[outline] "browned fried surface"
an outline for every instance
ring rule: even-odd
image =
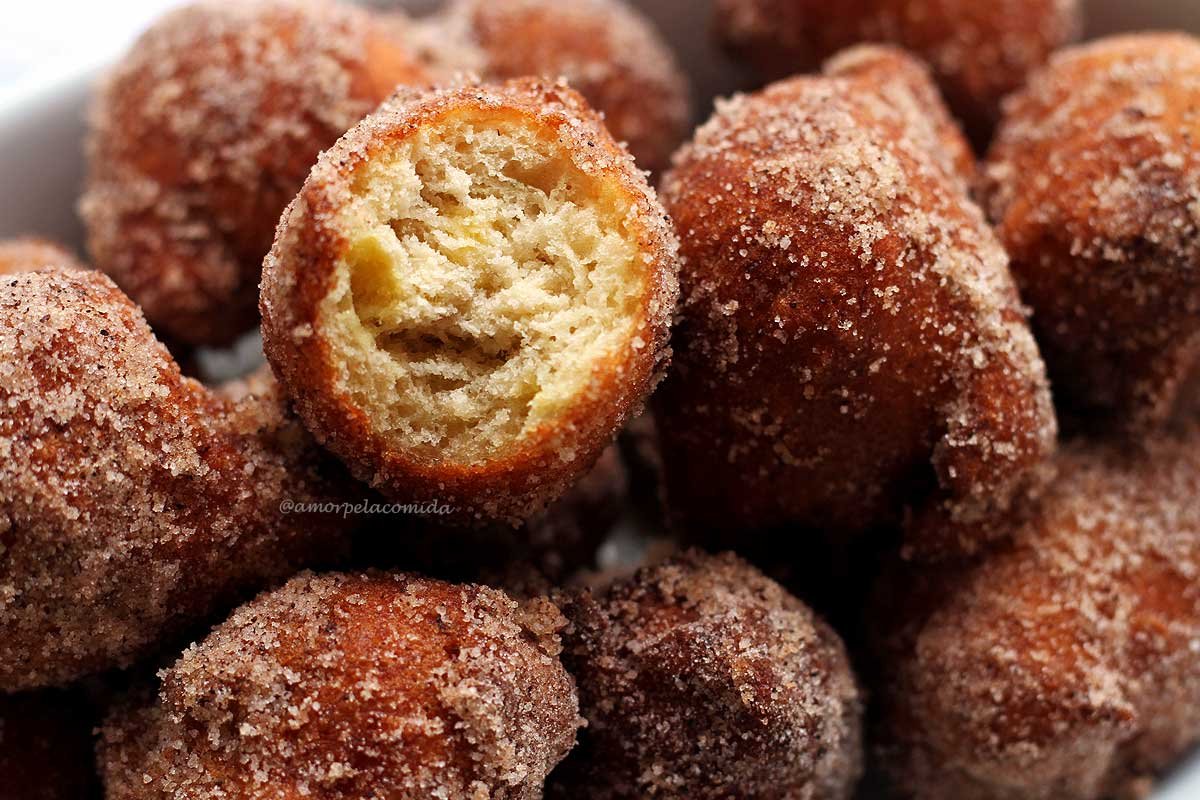
[[[525,79],[496,86],[467,85],[425,92],[403,91],[356,127],[324,155],[282,221],[276,244],[265,263],[262,299],[265,348],[269,359],[296,400],[299,412],[318,439],[339,455],[357,476],[399,503],[437,499],[456,510],[457,522],[519,524],[565,492],[592,465],[654,386],[668,351],[668,329],[677,294],[676,240],[656,195],[583,99],[564,85]],[[648,277],[634,323],[638,333],[618,360],[596,364],[591,381],[566,410],[514,447],[473,464],[427,458],[396,448],[341,386],[334,351],[324,337],[318,311],[332,284],[335,263],[347,248],[347,232],[337,229],[335,211],[350,199],[357,169],[426,124],[477,108],[519,120],[560,143],[583,174],[610,182],[630,203],[629,223],[637,232],[639,249]]]
[[[1054,49],[1073,40],[1080,33],[1080,0],[845,0],[718,0],[717,27],[723,39],[744,57],[761,68],[768,77],[780,77],[808,69],[840,49],[859,42],[889,42],[912,50],[931,65],[950,105],[972,130],[984,135],[998,117],[1001,98],[1022,86],[1030,73],[1044,62]]]
[[[1200,739],[1200,541],[1200,430],[1193,428],[1180,438],[1155,437],[1137,454],[1080,445],[1061,456],[1060,475],[1031,520],[1017,530],[1014,542],[972,566],[939,570],[901,569],[880,592],[876,622],[890,633],[884,642],[879,691],[885,712],[880,732],[884,757],[904,796],[931,800],[1083,800],[1139,794],[1153,776]]]
[[[544,777],[572,746],[579,716],[574,687],[558,658],[561,615],[548,603],[523,608],[499,591],[476,586],[457,586],[404,575],[315,575],[305,574],[242,608],[165,672],[157,706],[116,713],[104,730],[101,754],[109,800],[144,798],[347,798],[480,798],[540,799]]]
[[[623,0],[575,0],[565,3],[554,0],[450,0],[445,11],[425,35],[431,37],[430,45],[443,50],[441,69],[474,69],[491,81],[537,75],[552,80],[563,77],[605,117],[605,123],[616,139],[627,143],[641,168],[656,171],[667,166],[670,154],[684,138],[690,117],[687,82],[667,45],[648,20]]]
[[[321,458],[278,394],[254,395],[237,404],[220,399],[180,373],[133,305],[101,274],[40,272],[0,278],[0,564],[0,688],[6,690],[55,684],[95,671],[129,663],[163,637],[240,595],[335,550],[341,519],[281,514],[280,501],[304,502],[333,497],[335,490],[318,472]]]
[[[58,268],[72,270],[84,268],[75,255],[65,248],[51,241],[34,237],[20,237],[0,241],[0,276],[49,268]]]
[[[39,692],[30,694],[0,695],[0,795],[7,800],[95,800],[101,796],[93,751],[93,711],[77,693],[55,692]]]
[[[860,697],[840,640],[820,619],[771,580],[730,554],[714,557],[694,550],[609,586],[596,596],[584,593],[564,605],[571,625],[565,638],[564,662],[577,680],[583,713],[588,722],[579,748],[551,778],[550,796],[568,798],[743,798],[747,800],[829,800],[849,797],[861,771]]]
[[[923,101],[905,87],[919,85],[920,69],[868,69],[873,58],[885,65],[906,58],[895,50],[871,48],[836,58],[827,77],[798,77],[725,103],[682,152],[664,182],[664,201],[682,238],[682,308],[671,374],[657,398],[671,510],[689,532],[727,534],[795,525],[845,536],[898,521],[908,509],[910,547],[925,556],[974,549],[1001,529],[1010,505],[1040,482],[1044,460],[1054,445],[1056,425],[1041,361],[998,241],[962,191],[961,159],[929,152],[949,137],[943,116],[918,114]]]
[[[1195,143],[1200,133],[1200,43],[1190,36],[1151,33],[1104,40],[1062,52],[1011,103],[987,163],[985,187],[988,211],[1010,253],[1023,298],[1034,307],[1034,322],[1060,405],[1095,431],[1142,434],[1169,419],[1188,373],[1200,366],[1200,164]]]
[[[202,0],[163,17],[135,43],[95,96],[90,115],[89,180],[81,205],[93,261],[139,303],[156,329],[189,344],[226,344],[254,325],[261,260],[269,249],[280,213],[299,189],[317,154],[390,94],[398,83],[423,82],[425,74],[361,8],[321,0],[252,0],[240,3]]]

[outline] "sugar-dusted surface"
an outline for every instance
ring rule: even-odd
[[[683,139],[690,119],[688,85],[672,53],[648,20],[623,0],[575,0],[565,3],[554,0],[449,0],[443,13],[433,18],[421,34],[441,70],[475,70],[491,81],[536,75],[551,80],[563,77],[602,114],[615,139],[626,143],[642,169],[657,171],[667,166],[670,154]]]
[[[1081,0],[849,0],[843,3],[826,0],[717,0],[717,27],[727,44],[771,77],[780,77],[811,68],[840,49],[861,42],[887,42],[907,48],[930,64],[950,105],[973,133],[983,139],[998,117],[1001,98],[1023,85],[1029,74],[1047,60],[1051,53],[1080,34]]]
[[[983,191],[990,216],[1013,259],[1013,268],[1025,299],[1034,309],[1034,323],[1061,406],[1097,432],[1142,435],[1170,418],[1189,372],[1200,368],[1200,156],[1195,148],[1200,129],[1200,40],[1179,33],[1118,36],[1061,52],[1031,82],[1027,90],[1013,97],[987,162]]]
[[[879,733],[884,760],[904,795],[924,800],[1091,800],[1108,797],[1146,796],[1156,777],[1200,739],[1200,428],[1180,434],[1152,436],[1137,453],[1076,444],[1060,458],[1059,475],[1031,520],[1017,530],[1013,541],[976,564],[935,570],[899,568],[880,592],[875,622],[884,630],[878,691],[885,712]]]
[[[360,477],[399,502],[437,499],[455,509],[455,520],[472,524],[519,523],[557,497],[591,466],[652,388],[667,354],[668,326],[677,295],[677,242],[655,193],[582,98],[564,84],[529,80],[491,86],[469,83],[431,91],[403,90],[325,153],[281,223],[275,247],[265,262],[262,304],[266,354],[288,386],[308,427]],[[460,327],[469,320],[461,305],[489,303],[533,272],[563,261],[554,241],[531,262],[507,273],[475,253],[496,238],[503,253],[518,251],[514,233],[526,219],[523,205],[510,205],[501,191],[462,196],[464,183],[392,182],[374,166],[390,160],[397,175],[417,172],[396,155],[417,138],[431,142],[460,133],[464,124],[522,131],[512,144],[526,149],[536,140],[543,168],[519,181],[501,173],[500,166],[520,175],[519,164],[496,163],[492,178],[525,194],[536,193],[545,176],[566,180],[572,203],[609,221],[633,259],[606,266],[606,285],[586,273],[556,285],[555,307],[572,311],[590,304],[611,285],[612,274],[624,275],[637,292],[619,305],[609,303],[595,326],[606,335],[601,348],[593,337],[545,346],[559,356],[533,356],[530,408],[508,409],[520,396],[505,396],[483,409],[497,421],[519,413],[528,421],[515,429],[492,425],[486,448],[467,436],[459,407],[478,407],[473,385],[453,387],[415,408],[406,394],[388,390],[390,382],[428,364],[429,354],[406,341],[380,343],[362,317],[346,325],[348,304],[387,288],[390,315],[425,314],[433,307],[439,325]],[[360,289],[348,278],[350,244],[370,232],[352,210],[379,196],[403,209],[417,207],[417,195],[438,199],[437,215],[460,215],[469,203],[487,203],[502,220],[453,257],[456,269],[468,264],[464,284],[446,288],[465,296],[440,308],[444,298],[419,286],[404,295],[388,289],[402,258],[412,258],[421,243],[409,233],[415,221],[402,213],[380,228],[397,242]],[[516,359],[530,360],[524,345],[545,338],[549,316],[515,294],[512,308],[497,310],[497,320],[517,331],[510,348],[483,327],[453,336],[435,335],[437,360],[485,361],[492,371],[479,386],[481,392]],[[486,157],[466,140],[454,158]],[[447,430],[445,442],[461,445],[455,450],[433,446]],[[578,337],[579,330],[554,330],[555,337]]]
[[[587,593],[568,599],[563,607],[572,624],[565,636],[564,661],[578,682],[582,711],[588,723],[578,748],[550,779],[550,797],[607,799],[682,798],[697,800],[736,797],[746,800],[836,800],[850,797],[862,768],[861,699],[840,640],[819,618],[783,589],[731,554],[713,557],[694,550],[614,584],[594,596]]]
[[[671,374],[657,397],[671,511],[691,532],[725,534],[792,526],[846,535],[899,521],[908,511],[909,546],[925,556],[975,549],[999,530],[1014,502],[1041,483],[1043,462],[1054,447],[1056,424],[1042,364],[999,243],[964,192],[965,149],[941,110],[921,115],[922,104],[937,101],[921,70],[896,49],[858,49],[831,62],[829,75],[798,77],[726,102],[681,153],[664,183],[663,196],[682,240],[682,310],[673,343],[676,353]]]
[[[34,237],[20,237],[0,241],[0,276],[11,274],[34,271],[48,268],[74,270],[84,268],[75,255],[57,243]]]
[[[559,662],[561,615],[546,601],[520,606],[500,591],[478,586],[458,586],[400,574],[300,576],[242,608],[165,671],[157,705],[116,712],[104,730],[101,756],[109,800],[242,798],[440,798],[444,800],[538,800],[545,776],[572,746],[579,720],[574,684]]]
[[[164,16],[132,46],[98,91],[90,110],[89,179],[80,207],[88,229],[89,249],[97,267],[110,274],[143,308],[155,329],[190,344],[227,344],[254,325],[261,260],[270,247],[279,215],[300,187],[318,154],[389,95],[398,83],[423,82],[426,74],[364,9],[325,0],[252,0],[238,3],[203,0]]]
[[[280,501],[305,502],[339,496],[318,470],[324,461],[276,391],[230,403],[181,375],[136,309],[105,276],[90,272],[41,272],[0,278],[0,630],[0,688],[7,690],[57,684],[91,672],[128,664],[163,638],[244,594],[338,549],[341,518],[281,514]]]

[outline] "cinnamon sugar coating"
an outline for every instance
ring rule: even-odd
[[[6,800],[99,800],[101,793],[96,769],[92,731],[95,720],[93,711],[78,692],[45,691],[10,695],[0,694],[0,773],[3,777],[3,788],[0,793]]]
[[[165,638],[220,607],[339,549],[342,518],[282,514],[280,501],[307,502],[335,498],[343,491],[318,468],[325,462],[277,392],[230,403],[185,377],[151,333],[137,308],[101,273],[40,272],[0,278],[0,630],[0,691],[60,684],[92,672],[129,664]]]
[[[832,61],[826,75],[795,78],[726,102],[680,153],[662,191],[681,238],[683,298],[671,374],[656,398],[670,510],[686,531],[706,537],[793,528],[851,536],[907,518],[907,540],[912,553],[929,557],[974,550],[1001,531],[1013,503],[1044,481],[1044,462],[1055,446],[1056,424],[1041,360],[998,241],[965,195],[965,147],[939,114],[918,113],[935,95],[914,93],[920,68],[898,69],[908,58],[892,48],[858,48]]]
[[[389,95],[399,83],[424,83],[426,73],[364,9],[326,0],[203,0],[165,15],[131,47],[103,84],[90,106],[87,186],[80,204],[93,261],[138,302],[157,331],[186,344],[226,345],[255,325],[261,262],[270,247],[279,215],[300,187],[318,154]]]
[[[647,18],[623,0],[572,0],[569,4],[550,0],[451,0],[425,33],[444,70],[475,70],[492,82],[535,75],[551,80],[563,77],[602,114],[615,139],[627,143],[640,168],[655,171],[667,167],[670,155],[685,137],[690,116],[688,83],[671,51]]]
[[[1044,352],[1060,406],[1094,432],[1141,436],[1170,419],[1189,373],[1200,369],[1200,161],[1195,144],[1200,132],[1200,41],[1182,34],[1147,34],[1115,37],[1061,52],[1011,101],[987,162],[983,192],[989,214],[1011,255],[1023,298],[1034,308],[1034,328]]]
[[[571,748],[579,721],[575,689],[558,658],[561,615],[548,602],[520,606],[500,591],[478,586],[458,586],[401,574],[304,575],[246,605],[165,671],[157,703],[147,708],[118,710],[104,728],[100,753],[108,800],[239,798],[417,798],[538,800],[546,774]]]
[[[0,276],[18,273],[36,271],[48,268],[71,270],[80,270],[85,268],[74,254],[57,243],[35,237],[18,237],[0,241]]]
[[[983,140],[998,118],[1002,98],[1023,85],[1030,73],[1040,67],[1056,49],[1076,39],[1081,29],[1081,0],[850,0],[841,3],[824,0],[717,0],[716,28],[726,44],[773,79],[810,69],[840,49],[861,42],[884,42],[902,46],[924,59],[932,68],[947,102],[972,133]]]
[[[1153,436],[1135,453],[1094,445],[1077,445],[1062,455],[1058,477],[1029,521],[1018,528],[1012,543],[970,565],[934,570],[900,568],[880,592],[875,622],[884,632],[879,691],[883,712],[879,733],[883,758],[903,796],[926,800],[1090,800],[1147,795],[1155,777],[1200,739],[1200,430],[1193,427],[1180,437]]]
[[[577,749],[551,778],[547,794],[552,797],[605,799],[682,798],[697,800],[736,797],[746,800],[828,800],[851,797],[861,770],[861,699],[843,647],[835,633],[794,597],[732,554],[713,557],[693,550],[616,583],[595,596],[585,593],[568,600],[563,609],[572,623],[565,638],[564,662],[577,680],[583,713],[588,722]]]
[[[281,222],[275,246],[265,263],[262,297],[265,351],[311,431],[359,477],[396,502],[440,501],[454,512],[438,520],[475,526],[518,525],[559,497],[588,470],[653,388],[668,352],[668,329],[677,294],[677,242],[654,192],[579,95],[565,86],[528,79],[499,85],[466,84],[426,92],[402,91],[325,153]]]

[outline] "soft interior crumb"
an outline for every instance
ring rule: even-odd
[[[630,209],[615,187],[582,172],[554,140],[511,120],[466,113],[423,127],[388,153],[372,159],[356,177],[351,202],[342,213],[352,237],[322,310],[324,325],[340,355],[346,388],[379,428],[411,451],[457,460],[474,460],[507,446],[568,409],[590,379],[591,369],[633,336],[646,286],[636,236],[627,222]]]

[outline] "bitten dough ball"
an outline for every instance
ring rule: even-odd
[[[3,777],[3,788],[0,793],[6,800],[99,800],[101,793],[93,750],[93,712],[77,693],[47,692],[0,695],[0,773]]]
[[[933,571],[903,567],[883,585],[872,626],[888,632],[881,646],[882,677],[876,694],[884,711],[879,732],[883,757],[902,796],[923,800],[1087,800],[1148,796],[1153,777],[1200,742],[1200,560],[1200,428],[1178,437],[1154,436],[1134,456],[1110,446],[1078,445],[1062,456],[1060,474],[1029,522],[1017,529],[1013,543],[971,565]]]
[[[475,69],[488,80],[499,81],[535,75],[552,81],[562,76],[604,116],[605,124],[618,141],[626,142],[641,168],[655,172],[667,166],[671,154],[684,138],[690,118],[688,84],[670,49],[647,18],[622,0],[575,0],[565,3],[554,0],[451,0],[428,32],[434,52],[441,53],[442,69]]]
[[[1055,49],[1076,39],[1081,29],[1080,0],[851,0],[842,3],[826,0],[718,0],[716,26],[724,41],[772,79],[805,71],[839,50],[859,42],[884,42],[899,45],[922,57],[931,66],[950,106],[974,134],[983,139],[999,116],[1001,98],[1022,86],[1030,73],[1044,63]]]
[[[465,85],[424,93],[402,92],[326,152],[282,220],[275,246],[265,263],[262,299],[265,351],[315,436],[341,457],[356,475],[399,503],[435,500],[456,510],[450,519],[472,524],[519,523],[558,496],[588,469],[648,394],[667,351],[668,328],[677,292],[676,241],[653,190],[577,94],[565,86],[529,80],[494,86]]]
[[[135,43],[95,96],[89,117],[88,180],[80,208],[93,261],[140,304],[155,329],[184,344],[227,344],[255,325],[261,262],[270,247],[279,215],[300,187],[319,153],[390,94],[399,83],[423,83],[426,73],[365,10],[323,0],[204,0],[165,15]]]
[[[108,800],[322,797],[326,800],[367,798],[490,798],[494,800],[538,800],[546,774],[571,748],[579,721],[575,690],[558,657],[561,616],[549,603],[523,608],[499,591],[477,586],[456,586],[401,574],[302,576],[240,609],[165,672],[157,705],[115,713],[104,729],[100,753]]]
[[[771,800],[831,800],[851,797],[862,767],[861,699],[842,644],[834,632],[782,588],[731,554],[714,557],[693,551],[613,585],[598,596],[583,594],[564,606],[571,625],[565,638],[564,662],[577,680],[583,714],[588,723],[578,748],[551,778],[548,796],[602,800],[660,798]]]
[[[919,114],[936,93],[915,93],[921,68],[894,48],[859,48],[832,61],[825,76],[798,77],[725,103],[680,153],[662,191],[682,241],[682,301],[671,374],[656,397],[670,511],[686,532],[716,537],[793,527],[849,536],[908,519],[908,545],[915,555],[934,556],[974,550],[997,533],[1012,506],[1044,481],[1044,464],[1055,443],[1056,423],[1042,364],[999,243],[965,193],[965,145],[944,125],[945,114]]]
[[[128,664],[171,635],[227,602],[338,551],[343,525],[341,517],[282,513],[281,501],[316,502],[340,497],[341,483],[319,471],[322,458],[277,391],[233,404],[183,376],[131,302],[104,275],[94,272],[40,272],[0,278],[0,631],[0,691],[60,684],[90,673]]]
[[[80,270],[84,268],[75,255],[65,248],[53,242],[35,237],[20,237],[0,241],[0,276],[25,272],[37,271],[48,268],[71,270]]]
[[[1200,369],[1200,158],[1195,143],[1200,134],[1200,40],[1180,34],[1148,34],[1107,39],[1061,52],[1010,104],[987,162],[984,189],[987,210],[1010,254],[1024,300],[1034,308],[1034,324],[1061,407],[1091,431],[1139,436],[1162,425],[1172,416],[1189,373]]]

